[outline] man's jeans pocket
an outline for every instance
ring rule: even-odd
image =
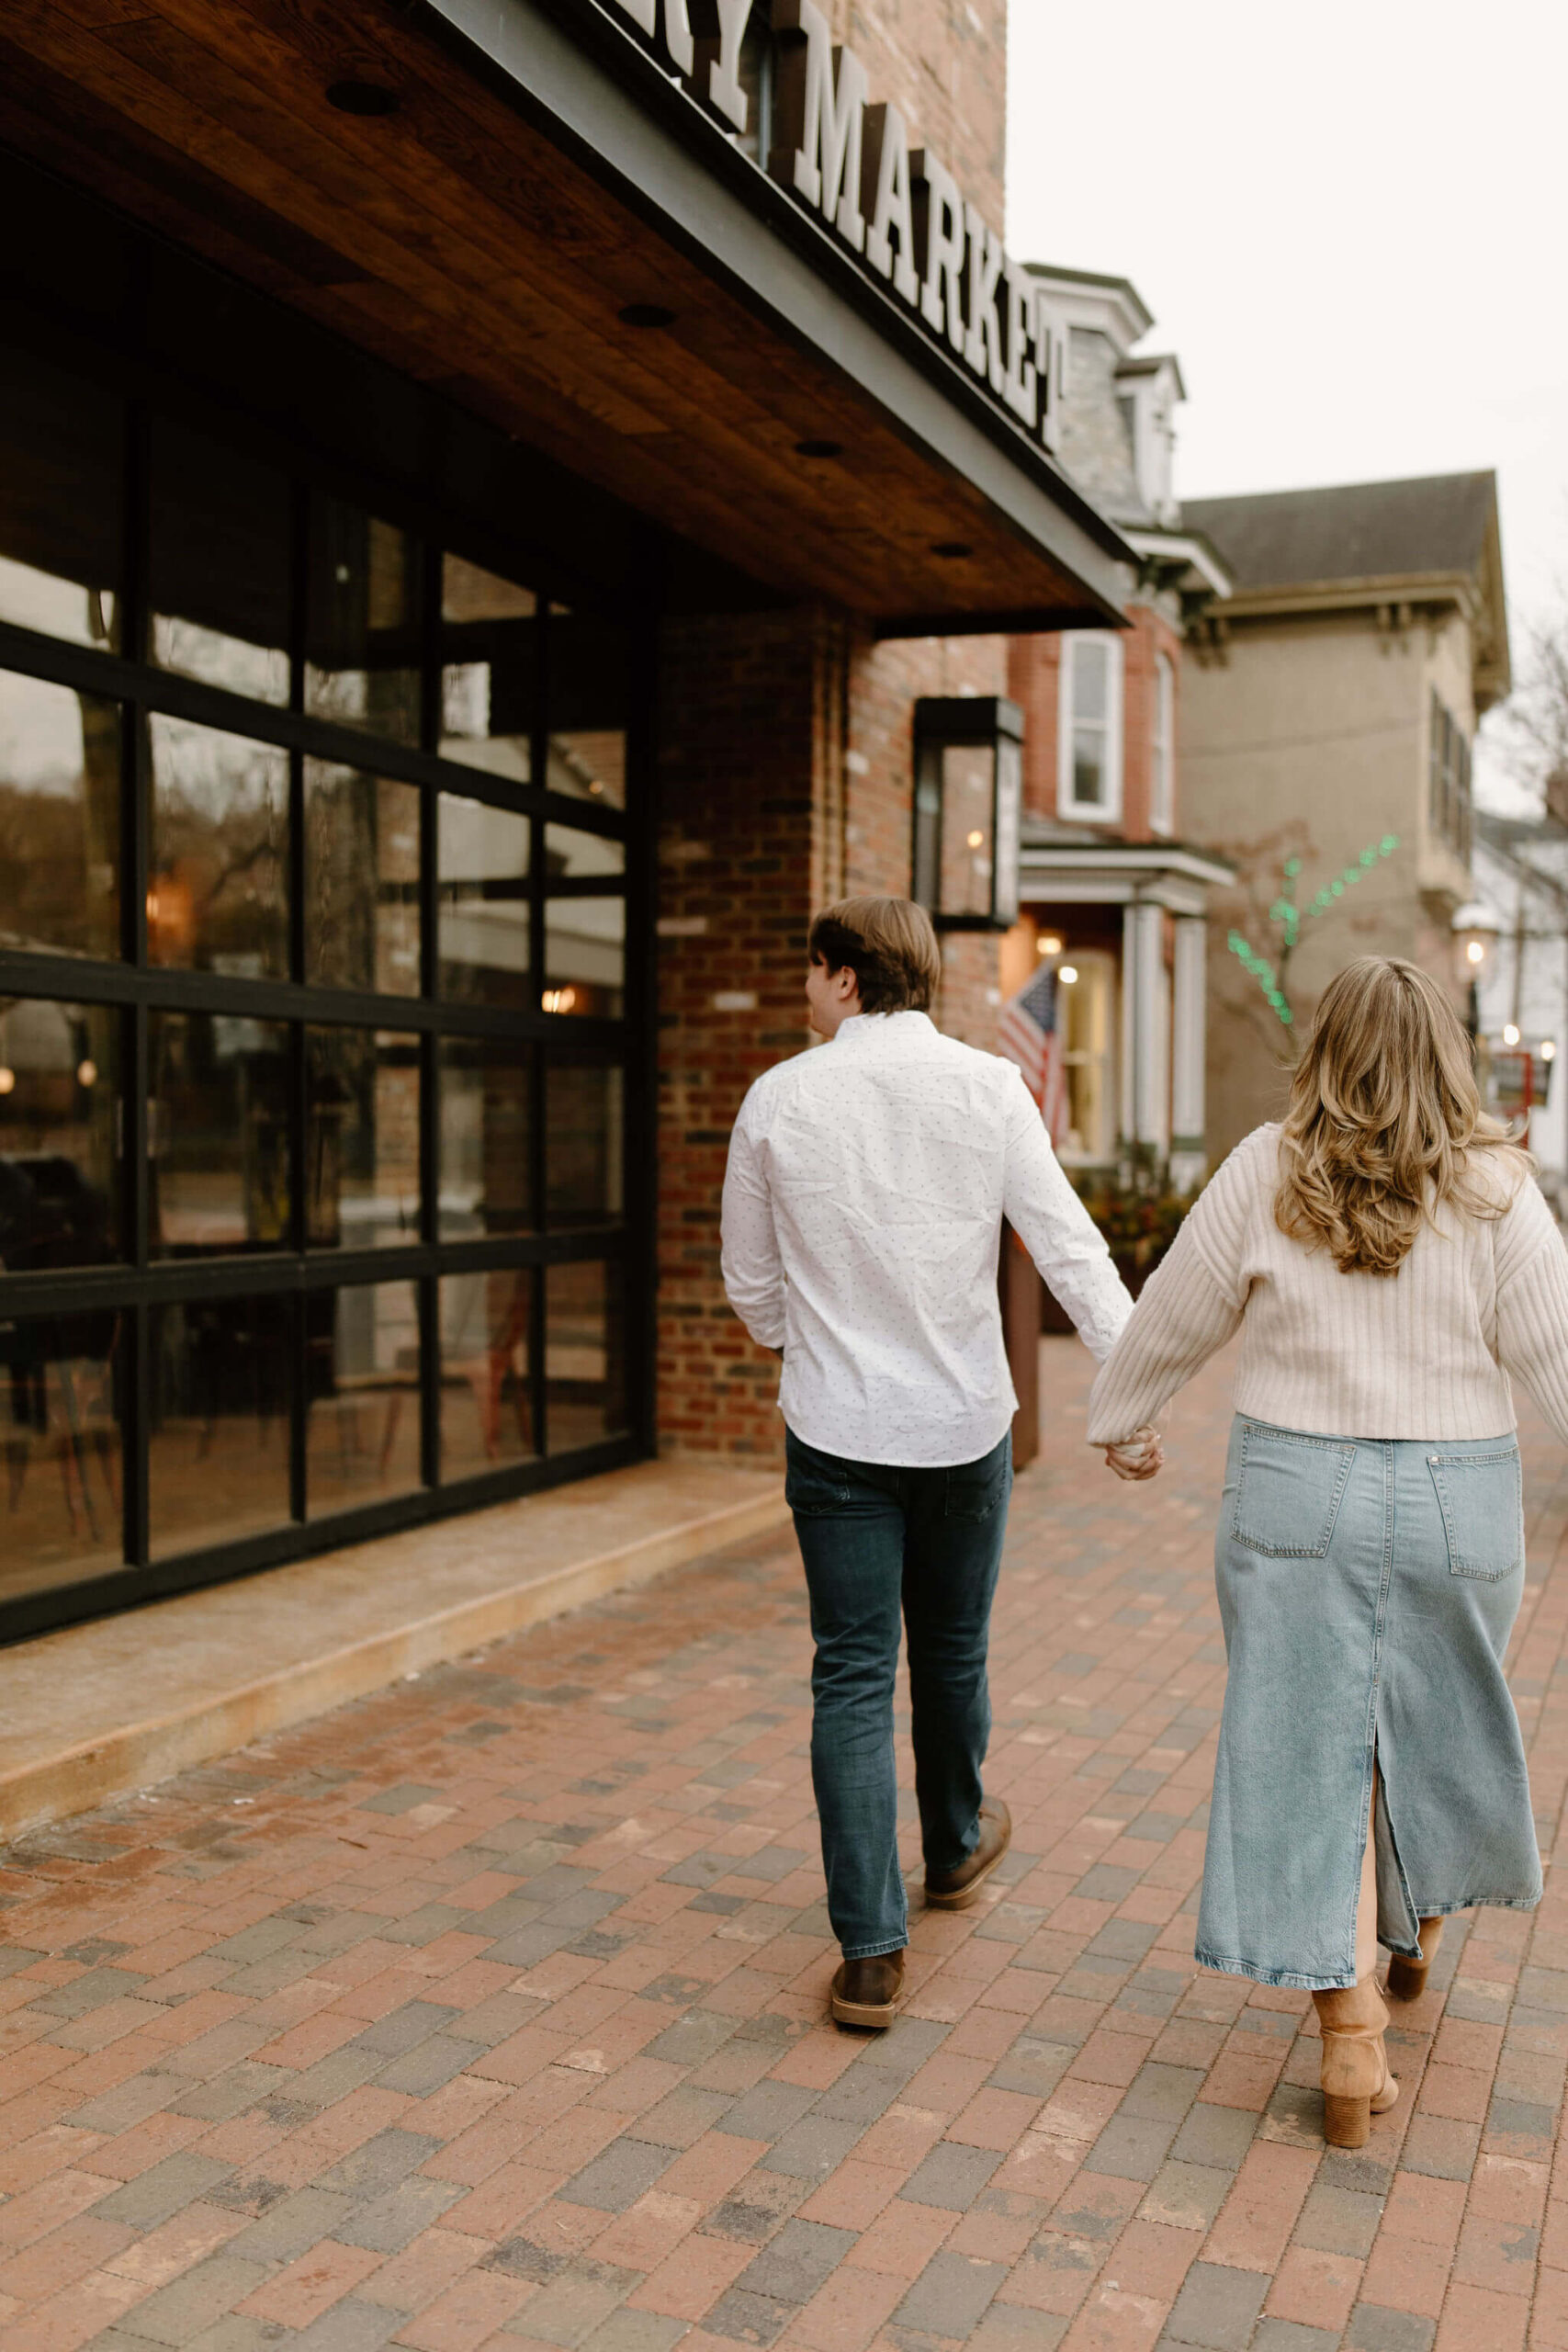
[[[950,1467],[945,1474],[944,1516],[947,1520],[978,1523],[988,1519],[1008,1498],[1012,1480],[1010,1430],[988,1454],[968,1464]]]
[[[852,1467],[847,1462],[825,1453],[786,1430],[786,1464],[785,1501],[791,1512],[808,1515],[840,1512],[852,1499]]]

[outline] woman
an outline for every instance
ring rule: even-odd
[[[1262,1126],[1237,1147],[1202,1193],[1095,1384],[1088,1433],[1123,1476],[1151,1476],[1160,1458],[1151,1426],[1176,1390],[1241,1327],[1243,1337],[1215,1562],[1229,1663],[1196,1949],[1205,1968],[1312,1990],[1320,2018],[1327,2140],[1355,2147],[1397,2096],[1382,2046],[1388,2014],[1374,1977],[1379,1939],[1392,1950],[1388,1991],[1409,1998],[1422,1990],[1446,1915],[1481,1903],[1531,1909],[1542,1892],[1522,1742],[1501,1663],[1523,1586],[1522,1497],[1509,1373],[1519,1377],[1568,1442],[1568,1256],[1525,1157],[1481,1111],[1466,1037],[1440,989],[1410,963],[1366,956],[1343,970],[1325,990],[1280,1124]]]

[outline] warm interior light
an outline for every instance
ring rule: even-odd
[[[1057,978],[1063,985],[1071,985],[1076,983],[1079,978],[1077,968],[1071,965],[1062,965],[1058,970]]]
[[[77,1084],[85,1089],[96,1085],[98,1076],[98,1071],[96,1063],[89,1057],[83,1060],[78,1066],[76,1073]]]
[[[984,835],[980,830],[971,830],[966,836],[967,846],[971,849],[976,849],[983,846]]]
[[[1048,956],[1055,956],[1063,954],[1064,941],[1059,935],[1047,932],[1037,939],[1036,947],[1037,954]]]
[[[1503,1031],[1503,1041],[1506,1046],[1514,1047],[1519,1044],[1520,1035],[1518,1027],[1513,1023],[1505,1023]]]
[[[1473,938],[1466,945],[1466,957],[1471,966],[1479,967],[1484,959],[1485,950],[1483,942]]]
[[[563,988],[545,990],[541,1001],[543,1010],[551,1013],[569,1013],[575,1008],[577,1001],[577,991],[570,985]]]
[[[14,1090],[16,1082],[16,1074],[9,1067],[0,1066],[0,1096],[7,1095]]]
[[[1556,1049],[1554,1041],[1551,1039],[1546,1039],[1541,1042],[1540,1051],[1541,1059],[1546,1062],[1551,1062],[1554,1057]]]

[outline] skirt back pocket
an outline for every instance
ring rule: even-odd
[[[1523,1563],[1522,1468],[1515,1442],[1483,1453],[1428,1453],[1427,1459],[1445,1529],[1451,1574],[1488,1581],[1499,1580]]]
[[[1245,1550],[1273,1557],[1322,1558],[1326,1555],[1357,1449],[1353,1444],[1247,1421],[1243,1429],[1240,1466],[1232,1528],[1235,1540]]]

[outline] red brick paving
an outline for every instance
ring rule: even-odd
[[[1089,1363],[1071,1342],[1046,1343],[1047,1452],[1019,1485],[995,1632],[992,1782],[1013,1805],[1016,1848],[975,1913],[913,1917],[908,2008],[888,2037],[841,2034],[822,2018],[830,1967],[808,1777],[805,1609],[791,1543],[770,1537],[385,1693],[0,1855],[0,2324],[6,2352],[378,2352],[690,2351],[1062,2352],[1568,2352],[1568,2174],[1556,2156],[1568,2029],[1568,1922],[1551,1881],[1540,1912],[1456,1922],[1422,2003],[1401,2013],[1393,2047],[1405,2095],[1359,2154],[1324,2150],[1309,1998],[1198,1973],[1190,1947],[1223,1667],[1209,1569],[1229,1368],[1213,1370],[1171,1416],[1169,1472],[1153,1487],[1116,1486],[1078,1442]],[[1526,1416],[1531,1566],[1513,1666],[1545,1850],[1556,1846],[1568,1755],[1566,1478],[1556,1449]]]

